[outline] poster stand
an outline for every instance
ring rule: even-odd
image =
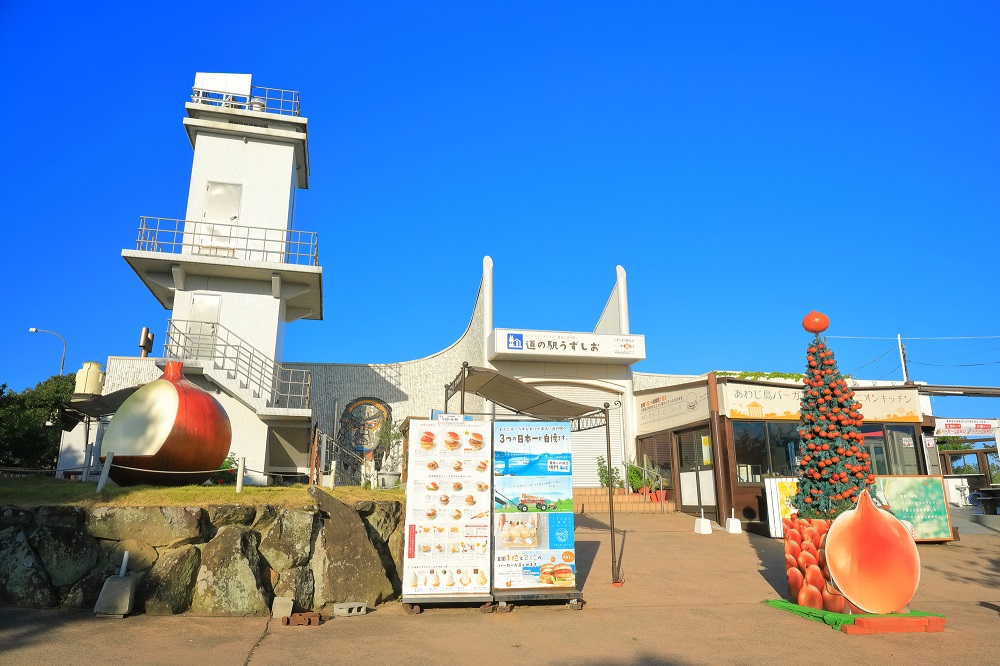
[[[606,434],[608,465],[611,460],[609,403],[598,409],[556,398],[493,369],[471,367],[464,362],[461,372],[445,389],[445,412],[435,421],[424,422],[429,430],[423,436],[432,435],[436,442],[442,435],[441,428],[457,430],[446,434],[469,437],[469,429],[492,430],[499,424],[519,424],[525,427],[560,426],[566,433],[603,428]],[[414,585],[414,577],[407,570],[407,562],[415,559],[414,549],[418,540],[414,538],[414,527],[423,530],[426,525],[410,524],[420,517],[420,511],[430,511],[423,489],[438,491],[437,482],[414,474],[413,460],[427,458],[427,447],[418,448],[420,436],[412,436],[410,443],[411,475],[408,480],[408,500],[411,496],[411,483],[422,497],[407,513],[407,552],[404,558],[404,578],[403,609],[410,614],[421,613],[421,604],[458,603],[482,603],[480,611],[511,611],[513,602],[536,601],[566,601],[569,608],[579,610],[584,606],[583,593],[572,584],[533,586],[522,579],[515,584],[509,579],[498,587],[496,566],[497,544],[500,521],[496,517],[500,512],[499,491],[494,487],[495,441],[480,453],[489,455],[490,502],[489,517],[489,591],[429,593],[421,576]],[[567,488],[562,493],[568,500],[570,523],[568,547],[564,548],[551,540],[546,545],[559,547],[541,549],[554,564],[558,558],[551,555],[556,551],[572,553],[572,519],[571,454],[567,435],[564,467],[547,467],[564,477]],[[496,420],[493,413],[474,413],[465,411],[465,396],[467,392],[477,395],[509,411],[511,416],[529,417],[530,421],[514,421]],[[609,488],[608,506],[610,522],[612,584],[619,588],[623,583],[615,540],[613,489]],[[535,566],[524,566],[523,576],[543,578],[536,555]],[[531,515],[545,515],[545,523],[566,511],[549,507]],[[457,394],[460,398],[460,413],[448,413],[448,401]],[[569,563],[574,561],[576,555],[566,555],[562,559]],[[529,509],[519,508],[512,516],[523,515]],[[470,417],[488,417],[480,422],[465,420]],[[571,580],[575,582],[575,563]],[[442,461],[435,459],[434,463],[439,466]],[[527,550],[539,551],[535,546]],[[462,461],[467,468],[469,460]]]

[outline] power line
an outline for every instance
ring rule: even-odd
[[[967,340],[990,339],[1000,339],[1000,336],[944,336],[942,337],[902,337],[903,340]],[[897,337],[860,336],[845,336],[829,335],[828,338],[843,339],[857,339],[880,340],[897,340]]]
[[[894,368],[889,372],[875,379],[875,381],[878,381],[887,377],[894,374],[897,370],[901,369],[901,365],[900,364],[896,364]]]
[[[860,366],[848,374],[854,375],[858,371],[866,367],[875,363],[883,358],[887,355],[897,350],[893,346],[885,352],[873,360],[865,364]]]
[[[1000,361],[979,363],[961,364],[946,364],[928,363],[913,361],[908,361],[912,364],[939,367],[971,367],[1000,364]]]

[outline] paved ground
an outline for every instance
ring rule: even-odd
[[[782,596],[784,584],[782,543],[755,535],[693,535],[693,519],[680,514],[617,516],[625,584],[620,588],[612,587],[607,515],[578,516],[577,553],[586,608],[577,612],[560,605],[518,606],[510,614],[482,614],[471,608],[434,607],[417,616],[406,615],[398,603],[387,604],[363,617],[335,619],[319,627],[283,627],[266,619],[131,616],[125,619],[99,619],[86,612],[34,611],[0,607],[0,664],[206,664],[210,666],[308,663],[423,664],[477,663],[610,664],[753,664],[798,659],[805,663],[946,663],[997,663],[1000,652],[1000,533],[970,534],[960,529],[961,541],[943,545],[921,545],[922,582],[911,607],[947,615],[945,633],[850,636],[764,605],[760,602]]]

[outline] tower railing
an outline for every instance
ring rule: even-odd
[[[308,370],[285,368],[222,325],[208,322],[170,319],[163,350],[166,358],[203,361],[210,364],[209,376],[257,409],[266,408],[309,409],[310,404],[311,374]]]
[[[317,232],[243,226],[235,223],[222,223],[141,216],[136,244],[136,250],[172,254],[187,254],[255,261],[302,265],[319,266]]]
[[[233,109],[293,116],[301,116],[300,95],[298,91],[258,86],[251,86],[249,95],[193,87],[192,101],[196,103]]]

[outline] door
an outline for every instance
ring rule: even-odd
[[[217,330],[221,307],[221,295],[216,293],[192,292],[189,313],[189,320],[184,325],[184,338],[182,342],[186,358],[192,358],[210,360],[214,359],[217,353]]]
[[[203,254],[233,256],[238,245],[237,241],[242,191],[242,186],[238,184],[208,182],[203,215],[196,238],[196,250]]]
[[[703,509],[706,517],[715,518],[717,501],[714,477],[714,455],[709,428],[703,428],[678,434],[679,497],[678,502],[681,511],[699,516]]]

